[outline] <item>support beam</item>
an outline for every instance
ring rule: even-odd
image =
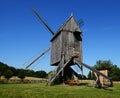
[[[73,58],[69,59],[62,67],[59,67],[60,66],[59,64],[57,69],[58,71],[55,72],[55,73],[50,79],[47,84],[49,87],[53,81],[60,73],[65,67],[66,66],[67,66],[72,59]],[[61,63],[62,62],[58,63],[61,64]]]
[[[51,33],[53,36],[54,34],[54,32],[52,30],[47,24],[44,20],[36,10],[36,9],[33,8],[32,10],[34,13],[39,19],[43,24]]]
[[[44,51],[38,56],[27,65],[26,64],[26,69],[32,65],[34,63],[46,53],[50,50],[50,47]]]

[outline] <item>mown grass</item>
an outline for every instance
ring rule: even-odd
[[[0,98],[120,98],[120,84],[116,83],[113,88],[101,89],[94,88],[90,86],[85,85],[75,86],[62,85],[50,86],[46,86],[46,84],[44,83],[35,83],[33,84],[0,84]]]

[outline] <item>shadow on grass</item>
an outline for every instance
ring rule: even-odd
[[[113,91],[113,89],[107,88],[102,88],[105,90],[109,91]]]
[[[105,87],[97,88],[98,89],[103,89],[107,91],[113,91],[113,89],[112,88],[108,86],[103,86]],[[81,83],[77,86],[83,86],[92,87],[96,88],[94,86],[88,83]]]
[[[81,83],[79,84],[77,85],[79,86],[88,86],[89,83]]]

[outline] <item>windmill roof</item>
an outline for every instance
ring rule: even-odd
[[[61,32],[62,31],[74,32],[75,31],[82,32],[79,27],[79,25],[78,25],[76,20],[75,19],[73,15],[71,15],[62,25],[57,31],[57,33],[55,33],[55,34],[51,40],[51,41],[55,39],[53,38],[56,38]]]

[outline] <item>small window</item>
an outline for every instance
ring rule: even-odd
[[[81,32],[76,31],[75,30],[74,35],[76,39],[76,40],[81,41],[82,41]]]

